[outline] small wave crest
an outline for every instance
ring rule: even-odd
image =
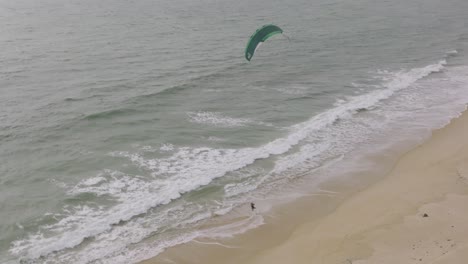
[[[204,124],[209,125],[221,127],[240,127],[255,123],[255,124],[266,125],[271,125],[261,122],[256,122],[252,119],[246,118],[235,118],[223,115],[222,113],[214,112],[188,112],[189,120],[194,123],[200,124]]]
[[[65,98],[64,101],[69,102],[81,101],[85,99],[79,98],[75,98],[67,97],[69,98]]]
[[[453,57],[457,55],[458,53],[458,51],[456,50],[453,50],[446,52],[447,57]]]
[[[88,115],[83,118],[85,120],[93,120],[108,119],[116,117],[128,115],[138,113],[138,111],[133,109],[114,109],[116,110],[112,110],[104,111]]]

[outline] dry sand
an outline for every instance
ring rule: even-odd
[[[344,199],[332,210],[303,223],[296,221],[297,214],[281,214],[282,225],[271,223],[233,239],[222,245],[195,246],[191,243],[171,249],[146,263],[237,263],[268,264],[283,263],[351,264],[420,263],[443,264],[468,264],[468,113],[466,112],[442,129],[435,131],[429,140],[403,155],[388,175],[380,181]],[[285,227],[283,232],[268,232],[281,227]],[[283,224],[291,221],[290,225]]]

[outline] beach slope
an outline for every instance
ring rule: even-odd
[[[246,263],[266,264],[279,263],[364,264],[377,263],[381,264],[390,263],[467,263],[468,257],[468,115],[466,112],[445,127],[434,132],[431,138],[421,145],[402,156],[390,173],[381,181],[354,195],[342,204],[332,213],[323,218],[317,223],[307,223],[298,227],[291,236],[278,246],[264,250],[249,259]]]

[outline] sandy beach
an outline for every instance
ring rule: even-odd
[[[300,223],[292,218],[300,216],[307,218],[307,207],[311,200],[299,202],[300,206],[292,206],[297,210],[303,207],[300,214],[288,212],[278,215],[281,220],[272,221],[261,227],[223,242],[190,243],[170,249],[157,257],[144,263],[316,263],[326,264],[403,263],[466,263],[468,256],[468,113],[464,112],[460,117],[453,119],[449,125],[433,132],[432,136],[421,145],[404,154],[384,178],[366,188],[351,195],[339,203],[336,208],[310,219],[315,219]],[[283,232],[278,232],[282,225],[284,228]]]

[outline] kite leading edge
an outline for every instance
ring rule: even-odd
[[[245,51],[245,57],[249,62],[253,56],[255,51],[261,43],[265,41],[269,38],[277,34],[279,34],[284,33],[282,29],[275,25],[269,24],[271,25],[266,25],[256,30],[256,31],[250,38],[247,44]]]

